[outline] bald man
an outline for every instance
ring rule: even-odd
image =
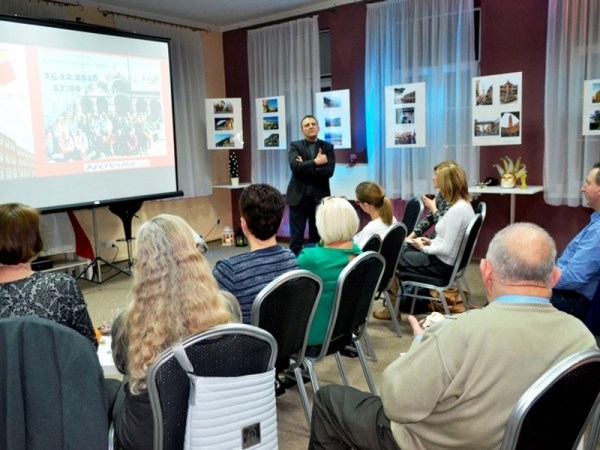
[[[485,259],[481,260],[480,271],[490,306],[436,322],[425,330],[413,316],[409,317],[415,337],[409,351],[390,364],[383,373],[381,398],[349,387],[333,385],[323,387],[315,397],[309,448],[333,450],[354,448],[402,450],[500,449],[506,423],[512,409],[522,394],[546,371],[565,357],[582,350],[597,348],[594,337],[579,320],[554,308],[548,301],[553,286],[560,276],[560,270],[554,265],[556,250],[554,240],[538,225],[518,222],[502,230],[492,239]]]

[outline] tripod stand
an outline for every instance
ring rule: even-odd
[[[82,277],[90,268],[93,268],[93,275],[89,281],[99,284],[112,278],[120,273],[131,276],[130,272],[126,271],[98,256],[98,241],[97,232],[96,209],[92,207],[92,222],[94,242],[94,251],[95,257],[82,271],[76,278]],[[106,279],[102,280],[101,268],[100,265],[101,262],[117,270]],[[97,275],[97,281],[94,279]]]

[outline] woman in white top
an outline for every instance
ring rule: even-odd
[[[440,169],[437,173],[437,182],[442,196],[451,206],[441,219],[437,222],[436,228],[437,236],[432,239],[423,237],[407,240],[408,244],[403,247],[398,264],[400,270],[435,276],[447,276],[451,274],[461,243],[465,231],[474,214],[470,201],[466,174],[460,166],[450,165]]]
[[[381,186],[374,182],[366,181],[361,183],[355,188],[356,201],[363,211],[369,215],[371,220],[362,230],[355,235],[354,241],[361,249],[371,237],[376,234],[383,238],[393,224],[398,223],[393,214],[393,209],[391,200],[385,196],[385,192]]]

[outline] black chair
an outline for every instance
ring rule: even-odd
[[[424,207],[423,203],[419,197],[415,197],[407,202],[403,215],[402,222],[406,227],[408,236],[413,230],[422,214]]]
[[[318,352],[318,356],[306,356],[304,366],[310,377],[314,393],[319,389],[314,364],[329,355],[335,354],[337,365],[344,384],[348,386],[348,381],[341,358],[341,351],[356,352],[371,392],[376,394],[376,388],[360,342],[361,337],[364,331],[373,299],[380,282],[385,266],[385,262],[382,256],[374,252],[370,251],[359,255],[348,264],[338,277],[332,312],[323,345],[310,347],[310,355]]]
[[[487,212],[487,206],[486,202],[482,201],[479,201],[474,209],[476,214],[477,213],[480,214],[482,216],[482,220],[485,221],[486,216]]]
[[[7,450],[85,449],[106,450],[109,444],[108,408],[105,393],[105,381],[95,348],[89,340],[74,330],[49,320],[28,316],[0,320],[0,408],[0,448]]]
[[[450,315],[450,311],[443,292],[454,285],[458,273],[464,270],[469,262],[481,228],[482,222],[482,217],[476,213],[469,223],[464,233],[454,267],[452,273],[446,277],[439,277],[399,270],[397,274],[402,285],[402,296],[412,298],[411,313],[414,309],[416,299],[419,298],[442,302],[444,308],[445,314]],[[458,288],[465,308],[468,309],[468,302],[463,293],[462,289]],[[439,295],[439,297],[433,297],[422,292],[429,292],[434,289]],[[398,300],[396,303],[396,309],[398,309]]]
[[[362,249],[363,252],[369,251],[380,252],[382,241],[381,237],[377,234],[373,234],[367,241],[363,246]]]
[[[383,257],[385,261],[385,269],[378,288],[378,297],[383,297],[383,301],[391,315],[392,329],[396,332],[398,336],[401,336],[401,330],[398,322],[397,315],[398,308],[394,307],[388,292],[392,285],[398,262],[401,250],[408,232],[407,228],[404,224],[399,222],[393,225],[383,239],[380,253]]]
[[[550,369],[531,386],[521,397],[510,414],[500,450],[575,449],[581,438],[594,411],[598,407],[600,388],[600,350],[586,350],[566,358]]]
[[[460,291],[462,292],[466,291],[471,292],[470,288],[467,281],[466,274],[467,269],[470,264],[474,250],[478,240],[481,229],[483,226],[487,212],[487,206],[485,202],[481,201],[477,205],[475,209],[475,213],[481,215],[481,223],[476,237],[465,265],[461,270],[459,270],[456,276],[456,284]],[[468,305],[464,306],[468,308]]]
[[[307,340],[312,322],[322,290],[322,282],[320,278],[309,271],[299,269],[282,274],[264,287],[258,294],[252,306],[251,319],[251,324],[269,332],[276,339],[278,346],[278,354],[276,364],[276,372],[294,376],[297,384],[309,428],[311,421],[311,410],[302,376],[301,367],[303,363]],[[277,380],[280,387],[276,392],[280,394],[286,391],[284,382]]]
[[[242,324],[229,324],[215,327],[187,338],[181,343],[194,369],[194,374],[206,377],[239,377],[265,372],[274,368],[277,351],[277,343],[269,333],[256,327]],[[148,373],[148,391],[153,414],[154,430],[154,450],[182,450],[184,442],[190,385],[187,375],[176,359],[172,349],[166,349],[150,367]]]

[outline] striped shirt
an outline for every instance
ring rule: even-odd
[[[217,262],[213,270],[213,274],[217,280],[221,288],[230,292],[237,298],[241,308],[243,319],[243,323],[250,324],[252,305],[256,296],[263,287],[280,275],[291,270],[297,269],[298,265],[294,253],[278,245],[271,247],[237,255]]]

